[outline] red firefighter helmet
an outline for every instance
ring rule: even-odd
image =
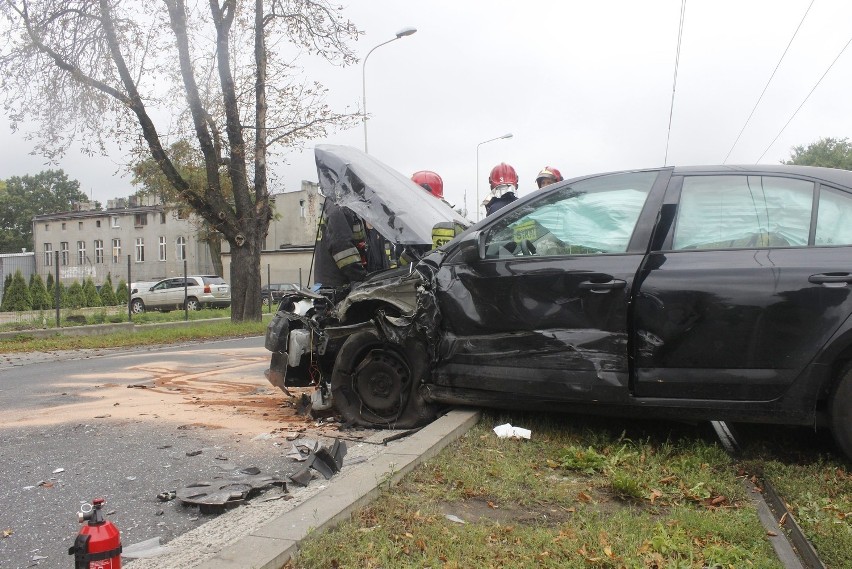
[[[546,180],[550,183],[560,182],[564,179],[558,169],[549,166],[545,166],[539,173],[536,179],[536,183],[540,189],[542,186],[543,188],[542,181]]]
[[[491,171],[489,178],[489,182],[492,189],[499,185],[510,184],[517,188],[518,186],[518,177],[516,171],[512,166],[505,163],[501,163],[494,167]]]
[[[443,198],[443,182],[441,176],[432,171],[418,171],[413,174],[411,178],[414,182],[428,191],[438,198]]]

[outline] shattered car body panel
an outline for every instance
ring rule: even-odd
[[[310,379],[348,421],[370,425],[413,426],[434,418],[438,403],[605,413],[696,420],[742,421],[802,425],[829,425],[847,456],[852,449],[852,345],[852,172],[808,167],[719,166],[619,172],[566,180],[524,197],[424,257],[410,270],[378,276],[356,289],[324,317],[308,319],[289,316],[291,325],[310,331],[312,349],[301,356],[316,373]]]

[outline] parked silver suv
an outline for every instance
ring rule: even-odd
[[[161,280],[149,288],[135,289],[131,290],[131,311],[138,314],[150,309],[157,309],[164,312],[184,308],[184,300],[189,310],[196,310],[205,307],[217,307],[224,308],[230,306],[231,302],[230,286],[220,276],[200,276],[174,277]],[[186,298],[184,294],[186,287]]]

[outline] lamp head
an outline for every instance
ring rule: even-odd
[[[395,34],[398,39],[404,37],[412,35],[416,33],[417,29],[413,27],[407,27],[402,29]]]

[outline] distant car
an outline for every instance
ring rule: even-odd
[[[185,307],[190,310],[197,310],[203,307],[212,307],[225,308],[231,305],[231,298],[230,287],[221,277],[213,275],[194,276],[166,278],[149,287],[141,286],[132,289],[130,304],[132,312],[137,314],[152,309],[157,309],[164,312]]]
[[[852,460],[852,172],[838,169],[780,165],[720,166],[625,171],[575,178],[529,193],[427,255],[408,270],[378,274],[356,287],[331,310],[317,310],[312,318],[282,310],[268,328],[266,347],[273,352],[267,378],[277,386],[315,385],[324,405],[333,405],[348,423],[408,429],[432,420],[444,404],[611,414],[688,420],[735,421],[831,428],[840,449]],[[395,207],[397,195],[419,198],[369,156],[347,149],[339,161],[321,163],[318,146],[318,170],[335,174],[320,178],[326,195],[376,206],[358,213],[376,227],[408,228],[404,213],[421,212],[420,206]],[[370,181],[358,187],[349,180]]]
[[[269,306],[271,297],[272,302],[279,302],[286,293],[298,291],[302,288],[298,284],[292,283],[271,283],[273,284],[264,285],[261,290],[262,303],[264,307]]]

